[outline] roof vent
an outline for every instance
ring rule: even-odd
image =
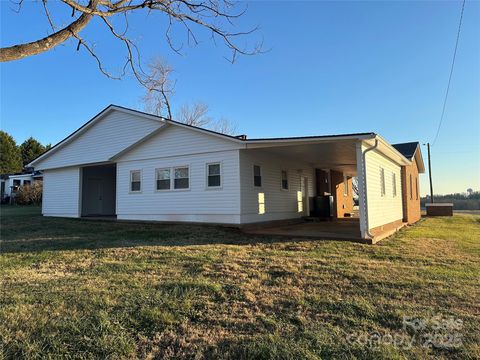
[[[246,134],[243,134],[235,136],[237,138],[241,140],[247,140],[247,136]]]

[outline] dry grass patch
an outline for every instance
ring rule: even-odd
[[[479,285],[480,222],[473,216],[456,216],[452,219],[427,219],[377,246],[331,241],[302,241],[246,235],[234,230],[214,227],[96,222],[67,219],[42,218],[34,208],[11,208],[2,211],[0,270],[2,291],[0,297],[0,343],[4,358],[73,357],[84,358],[229,359],[412,358],[423,359],[427,357],[467,359],[480,358]],[[351,333],[410,334],[402,328],[403,316],[410,316],[428,319],[438,314],[463,320],[462,346],[449,348],[424,347],[417,343],[410,347],[383,344],[372,346],[346,341]],[[65,238],[72,240],[38,240]],[[38,239],[25,242],[20,239]]]

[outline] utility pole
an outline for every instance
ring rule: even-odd
[[[429,175],[430,189],[431,203],[434,203],[433,190],[432,176],[431,167],[431,162],[430,147],[430,143],[427,143],[428,155],[428,161]]]

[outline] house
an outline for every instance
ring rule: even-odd
[[[43,181],[43,176],[41,172],[32,170],[32,171],[10,174],[4,174],[0,175],[0,199],[2,203],[11,202],[14,198],[16,192],[20,186],[24,186],[31,185],[34,181]]]
[[[248,139],[244,136],[231,136],[192,126],[114,105],[110,105],[76,131],[29,164],[44,174],[43,215],[64,217],[113,216],[120,220],[192,222],[226,224],[238,226],[320,216],[340,219],[353,216],[352,177],[358,177],[359,209],[358,232],[362,239],[370,239],[398,228],[405,223],[418,220],[416,196],[412,198],[404,189],[410,189],[409,178],[424,172],[419,146],[413,153],[401,153],[402,145],[392,146],[378,134],[372,133],[301,137]],[[418,180],[413,186],[418,190]]]

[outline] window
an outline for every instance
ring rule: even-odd
[[[260,214],[264,214],[265,212],[265,197],[264,193],[258,193],[258,213]]]
[[[157,169],[156,172],[156,189],[159,190],[169,190],[171,187],[171,172],[169,168],[165,168],[163,169]]]
[[[410,198],[412,201],[413,197],[413,187],[412,180],[412,176],[411,173],[409,177],[410,185]]]
[[[392,185],[393,197],[396,197],[397,195],[397,191],[396,178],[396,174],[394,173],[392,173]]]
[[[287,190],[289,189],[288,178],[288,174],[286,170],[282,170],[281,173],[281,187],[283,190]]]
[[[13,186],[16,187],[20,186],[21,184],[21,180],[15,179],[17,180],[13,180]]]
[[[297,191],[297,210],[299,213],[303,212],[303,195],[302,191]]]
[[[254,186],[257,187],[261,187],[262,185],[261,168],[260,166],[256,165],[253,166],[254,172]]]
[[[130,191],[133,192],[140,192],[141,190],[141,171],[139,170],[134,170],[130,172]]]
[[[207,164],[207,186],[210,187],[221,187],[221,164],[219,163],[214,163],[212,164]]]
[[[23,183],[24,186],[30,186],[31,185],[31,181],[29,180],[24,180]]]
[[[344,174],[343,177],[343,182],[344,192],[344,196],[348,196],[348,179],[347,175]]]
[[[174,189],[188,189],[189,187],[189,168],[187,167],[176,167],[178,168],[174,168]]]
[[[385,172],[383,168],[380,168],[380,182],[381,192],[381,196],[385,196],[386,191],[385,190]]]
[[[418,180],[418,177],[416,177],[416,200],[418,200],[419,196]]]

